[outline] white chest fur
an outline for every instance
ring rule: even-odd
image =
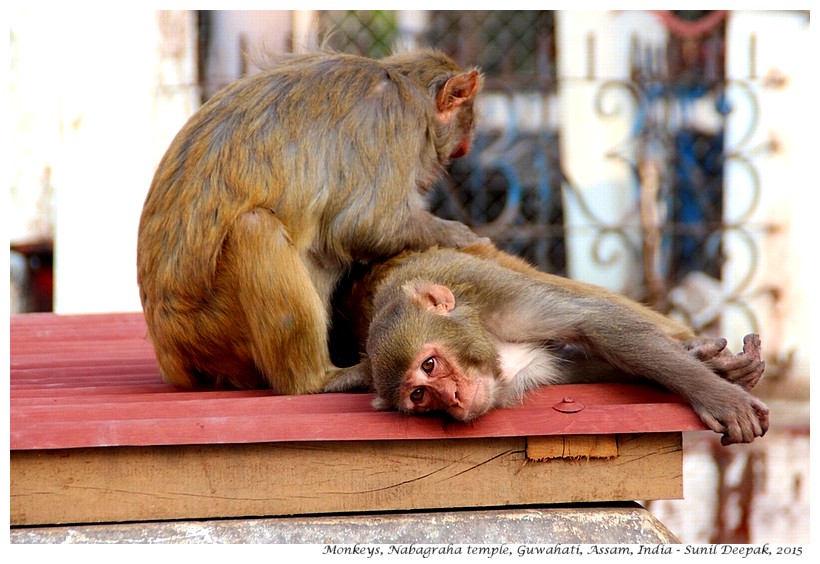
[[[518,343],[498,342],[497,347],[503,380],[511,383],[515,382],[522,392],[535,387],[557,383],[561,380],[557,364],[557,360],[550,354],[546,348],[530,343]]]

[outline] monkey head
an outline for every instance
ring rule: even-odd
[[[450,151],[449,159],[459,158],[467,154],[470,150],[475,130],[473,103],[476,96],[482,85],[483,76],[476,70],[459,74],[449,79],[441,89],[436,97],[437,121],[441,127],[455,131],[455,133],[448,133],[446,137],[453,139],[458,139],[458,144]]]
[[[425,49],[395,53],[383,61],[392,69],[411,78],[415,84],[427,85],[434,99],[435,113],[435,126],[432,132],[440,164],[446,164],[451,160],[466,155],[470,150],[475,129],[474,103],[483,86],[484,77],[478,68],[463,70],[456,63],[443,53],[434,49]]]
[[[396,409],[408,413],[443,411],[459,421],[469,421],[485,413],[494,406],[501,373],[497,351],[493,340],[484,328],[468,303],[461,301],[458,305],[452,290],[446,286],[422,281],[406,283],[386,298],[372,322],[366,348],[370,359],[375,392],[374,408],[382,410]]]

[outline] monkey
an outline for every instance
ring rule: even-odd
[[[346,324],[363,347],[361,359],[325,388],[326,393],[365,388],[375,391],[373,406],[379,410],[397,410],[412,414],[441,410],[456,420],[470,422],[491,409],[518,404],[528,390],[545,385],[599,381],[648,380],[684,397],[707,427],[721,434],[722,445],[751,441],[768,430],[768,407],[749,392],[761,378],[766,364],[760,357],[760,336],[747,335],[742,353],[731,355],[725,339],[697,338],[689,328],[627,297],[590,284],[541,272],[524,260],[508,254],[483,241],[461,249],[438,248],[406,252],[362,270],[341,286],[334,302],[337,322]]]
[[[469,152],[475,128],[474,105],[484,79],[478,68],[463,69],[438,50],[400,52],[379,60],[331,52],[284,56],[265,71],[238,80],[212,96],[181,128],[158,165],[143,206],[138,230],[137,275],[141,302],[162,378],[178,387],[265,388],[284,394],[317,393],[339,372],[329,359],[327,336],[331,292],[349,265],[392,255],[403,249],[422,249],[430,246],[463,247],[480,239],[464,224],[435,217],[426,208],[423,196],[445,171],[448,162]]]

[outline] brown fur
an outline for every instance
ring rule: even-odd
[[[437,219],[424,209],[421,196],[442,173],[444,165],[472,138],[473,102],[482,82],[477,70],[463,71],[437,51],[416,51],[379,60],[329,53],[287,57],[265,72],[242,79],[215,94],[180,130],[158,167],[141,215],[138,243],[138,277],[143,307],[163,378],[179,386],[269,387],[283,393],[317,392],[335,371],[328,357],[326,336],[330,296],[339,278],[352,263],[394,254],[402,249],[466,245],[477,239],[464,225]]]
[[[469,420],[495,407],[516,403],[528,389],[548,384],[641,378],[653,381],[685,397],[708,426],[723,435],[723,443],[749,442],[768,429],[768,408],[749,393],[764,371],[757,335],[746,336],[742,354],[728,354],[725,340],[695,339],[689,330],[638,303],[598,287],[543,273],[523,261],[483,243],[457,251],[446,249],[406,252],[372,267],[343,288],[335,304],[342,322],[353,327],[366,355],[360,363],[344,371],[325,390],[342,391],[356,386],[375,389],[374,407],[410,411],[441,409],[460,419]],[[515,359],[515,375],[504,375],[504,353]]]

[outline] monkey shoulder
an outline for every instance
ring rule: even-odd
[[[563,312],[575,325],[592,312],[614,319],[638,321],[650,321],[665,317],[629,299],[593,285],[540,271],[522,259],[484,244],[463,249],[433,248],[422,251],[405,251],[385,264],[387,274],[405,281],[415,279],[450,286],[456,295],[483,309],[499,310],[499,304],[528,304],[533,311]]]
[[[209,113],[230,113],[231,109],[242,107],[241,115],[247,117],[270,108],[276,108],[279,121],[286,121],[292,117],[337,121],[354,120],[367,130],[366,122],[380,118],[385,111],[395,120],[416,119],[419,111],[429,111],[425,98],[411,79],[378,60],[352,55],[325,52],[285,58],[265,67],[262,71],[239,79],[224,87],[208,100],[203,107]]]

